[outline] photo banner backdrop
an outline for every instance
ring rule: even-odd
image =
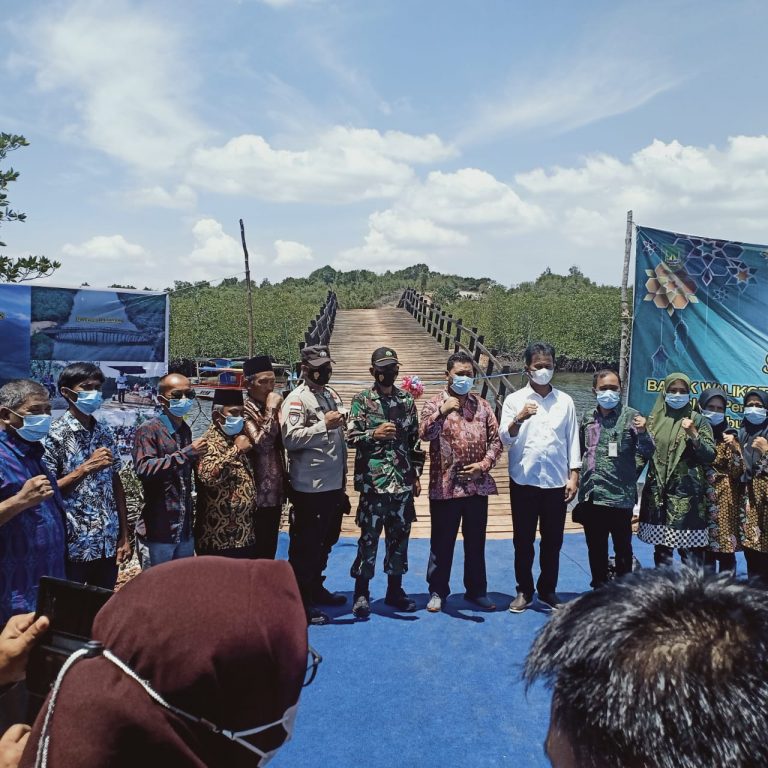
[[[755,387],[768,391],[768,246],[724,241],[637,227],[634,305],[630,366],[629,404],[648,415],[667,374],[677,371],[685,372],[693,381],[693,398],[708,387],[722,386],[731,398],[728,416],[732,426],[741,420],[743,396],[748,388]]]
[[[105,376],[103,390],[106,403],[99,416],[112,425],[132,428],[152,411],[157,380],[167,371],[168,347],[169,299],[166,293],[129,290],[78,289],[20,284],[0,284],[0,386],[13,378],[32,378],[42,383],[49,391],[55,412],[66,408],[66,402],[57,395],[56,383],[62,370],[71,362],[92,362],[100,367]],[[118,378],[123,374],[127,377],[120,383],[127,393],[118,398]]]

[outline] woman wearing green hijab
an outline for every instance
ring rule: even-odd
[[[641,502],[638,539],[655,546],[654,559],[657,567],[670,565],[675,547],[679,550],[683,562],[692,566],[702,566],[708,541],[707,494],[706,468],[715,459],[715,444],[712,429],[706,418],[693,410],[690,401],[691,381],[686,375],[677,372],[669,375],[664,381],[664,392],[659,395],[649,417],[648,429],[656,442],[656,450],[651,460]]]

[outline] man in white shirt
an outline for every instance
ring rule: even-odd
[[[559,568],[559,555],[563,540],[567,505],[577,494],[581,461],[578,423],[574,403],[570,396],[550,385],[555,365],[555,351],[551,344],[536,341],[525,349],[525,371],[530,383],[505,398],[500,424],[500,438],[508,449],[517,595],[508,609],[514,613],[521,613],[532,604],[534,589],[532,572],[537,524],[540,528],[540,574],[536,587],[540,604],[555,609],[560,603],[556,590]]]

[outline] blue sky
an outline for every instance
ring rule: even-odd
[[[11,202],[29,215],[26,223],[3,227],[7,255],[46,254],[64,265],[51,281],[63,285],[124,283],[160,288],[179,280],[217,279],[243,272],[237,219],[245,219],[253,274],[258,279],[305,275],[321,265],[382,271],[423,261],[442,271],[489,276],[506,285],[533,278],[547,266],[562,272],[575,263],[598,282],[619,283],[626,211],[632,207],[637,224],[750,242],[768,242],[768,109],[764,44],[768,7],[764,2],[545,2],[438,0],[163,0],[102,2],[27,2],[4,14],[0,130],[24,134],[32,144],[11,158],[21,177],[11,188]]]

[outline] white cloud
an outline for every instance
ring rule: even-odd
[[[130,243],[121,235],[113,235],[109,236],[95,236],[77,245],[68,243],[61,248],[63,255],[89,259],[116,261],[127,258],[134,259],[147,257],[147,252],[141,245]]]
[[[185,104],[190,77],[181,42],[182,28],[163,19],[153,4],[144,8],[118,0],[107,4],[91,0],[80,0],[60,9],[49,5],[32,21],[16,30],[24,59],[35,69],[38,88],[45,92],[60,90],[67,93],[79,116],[79,131],[92,146],[136,168],[156,170],[171,167],[204,137],[205,132]]]
[[[76,285],[86,282],[93,286],[105,286],[116,283],[136,285],[139,289],[152,282],[156,274],[157,265],[151,253],[141,245],[130,242],[121,234],[94,236],[78,244],[66,243],[61,248],[61,257],[62,269],[47,282]]]
[[[166,208],[171,209],[186,209],[194,207],[197,201],[197,196],[194,190],[186,184],[180,184],[170,191],[164,187],[159,186],[148,187],[129,192],[126,196],[132,204],[141,206]]]
[[[274,264],[284,266],[293,266],[306,264],[313,261],[314,257],[312,251],[309,247],[298,242],[293,241],[276,240],[274,246],[277,254]]]
[[[192,267],[193,279],[198,280],[215,279],[239,275],[244,272],[244,259],[241,243],[225,232],[220,222],[211,218],[201,218],[194,225],[192,231],[194,246],[187,260]],[[263,260],[260,255],[249,251],[249,259],[251,263],[258,263]]]
[[[359,129],[337,126],[317,136],[308,147],[301,149],[277,149],[261,136],[248,134],[235,137],[222,146],[196,150],[187,178],[188,183],[220,193],[247,195],[274,201],[351,202],[363,199],[395,196],[415,178],[410,164],[435,162],[454,156],[456,149],[444,144],[437,135],[416,136],[396,131],[381,132],[371,129]]]
[[[414,218],[405,213],[393,210],[388,210],[381,212],[375,212],[369,218],[370,227],[394,243],[425,246],[458,245],[464,245],[468,242],[468,238],[458,231],[439,226],[429,219],[425,218]]]

